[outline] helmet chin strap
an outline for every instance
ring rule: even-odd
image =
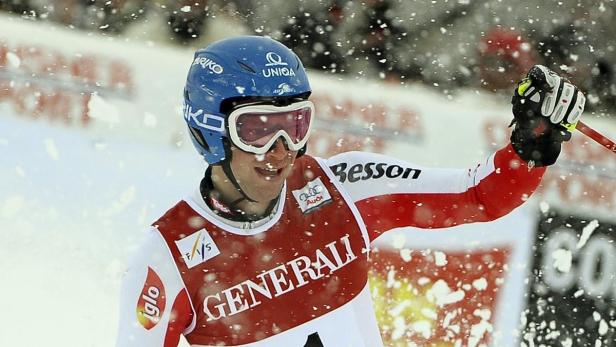
[[[228,161],[226,158],[221,164],[221,166],[225,174],[235,188],[235,189],[243,196],[237,199],[230,203],[230,207],[233,208],[242,201],[246,200],[252,202],[257,202],[257,201],[249,197],[244,191],[237,180],[232,170],[231,165],[231,159],[229,155]]]
[[[234,208],[242,201],[246,200],[253,203],[257,201],[249,197],[246,193],[242,188],[236,178],[231,167],[232,155],[231,144],[228,138],[223,140],[223,145],[225,153],[225,158],[220,164],[223,170],[223,171],[234,187],[242,196],[230,203],[229,207]]]

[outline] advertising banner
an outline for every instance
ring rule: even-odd
[[[534,211],[523,206],[505,217],[490,223],[478,223],[442,229],[426,230],[411,228],[398,229],[377,239],[375,251],[371,253],[373,294],[383,338],[388,346],[407,346],[409,341],[418,346],[516,346],[520,314],[524,305],[524,294],[533,238]]]
[[[616,339],[616,308],[613,303],[616,296],[616,247],[614,246],[616,225],[590,216],[564,214],[556,210],[552,210],[543,215],[537,226],[537,232],[533,248],[534,252],[532,272],[526,309],[523,320],[525,327],[522,340],[528,345],[589,346],[613,346]]]

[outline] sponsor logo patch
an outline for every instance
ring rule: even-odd
[[[207,69],[211,71],[216,74],[220,74],[224,71],[223,67],[214,61],[208,58],[204,57],[198,57],[194,59],[193,65],[200,65],[203,69]]]
[[[274,52],[268,52],[266,55],[266,60],[269,62],[264,65],[269,66],[286,66],[288,65],[285,61],[284,63],[281,56]]]
[[[391,178],[416,179],[420,177],[421,169],[407,168],[397,165],[393,165],[386,163],[378,163],[371,162],[363,164],[358,164],[348,167],[348,163],[342,163],[329,167],[339,179],[342,184],[347,180],[352,183],[362,180],[377,179],[382,177]]]
[[[193,109],[190,105],[184,103],[183,107],[183,111],[184,119],[188,122],[194,123],[196,125],[206,129],[218,132],[225,132],[225,119],[221,116],[210,114],[206,114],[202,109],[198,109],[194,112]]]
[[[164,311],[166,304],[166,300],[165,289],[161,279],[152,268],[148,267],[148,270],[145,282],[139,298],[137,304],[136,312],[138,321],[145,329],[149,330],[156,326],[160,319]]]
[[[346,234],[339,239],[329,243],[321,248],[315,248],[310,256],[306,255],[301,255],[287,262],[270,269],[263,271],[254,278],[249,279],[218,292],[212,292],[203,299],[203,311],[207,317],[207,321],[213,321],[232,316],[253,308],[281,296],[292,292],[296,289],[319,280],[344,268],[354,262],[359,257],[352,248],[350,235]],[[328,311],[335,308],[341,302],[334,304],[334,308],[326,305]],[[347,295],[345,300],[349,300],[353,297]],[[340,292],[344,289],[336,289]],[[352,282],[347,284],[352,286]]]
[[[299,205],[302,212],[306,214],[311,212],[320,206],[324,205],[332,200],[331,196],[319,177],[314,180],[310,182],[304,187],[298,190],[291,191]]]
[[[274,89],[274,93],[278,95],[281,95],[286,93],[295,92],[295,89],[288,84],[286,83],[280,83],[276,89]]]
[[[214,207],[216,209],[223,212],[229,214],[233,212],[224,204],[218,200],[213,197],[210,197],[210,201]]]
[[[293,69],[288,67],[288,63],[283,61],[283,58],[275,52],[268,52],[266,55],[266,59],[267,63],[265,65],[266,68],[262,70],[263,76],[267,78],[272,77],[286,76],[287,77],[294,76],[296,75]]]
[[[210,235],[205,229],[202,229],[180,240],[176,240],[175,242],[188,268],[194,267],[220,254],[220,252]]]

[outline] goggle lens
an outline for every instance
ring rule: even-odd
[[[235,122],[238,136],[241,141],[246,144],[257,147],[265,146],[280,130],[284,131],[289,137],[294,144],[298,144],[307,137],[310,127],[310,123],[312,119],[312,109],[309,107],[303,107],[294,110],[279,112],[263,113],[251,112],[243,113],[237,117]]]

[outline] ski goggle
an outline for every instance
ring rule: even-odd
[[[289,105],[280,107],[268,104],[243,106],[231,112],[228,119],[229,129],[229,135],[233,143],[243,151],[259,154],[265,154],[277,140],[280,136],[285,139],[289,150],[298,151],[306,144],[312,127],[315,110],[312,101],[300,101]]]

